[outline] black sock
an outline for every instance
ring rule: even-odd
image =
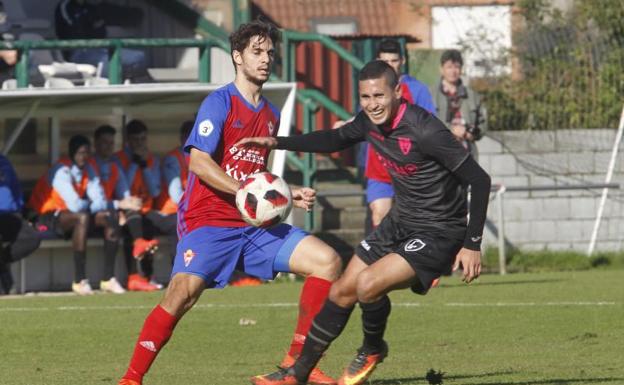
[[[104,253],[105,257],[104,262],[105,263],[104,270],[104,276],[105,280],[108,280],[114,276],[115,262],[119,243],[118,241],[104,240]]]
[[[383,338],[386,327],[387,321],[391,311],[391,302],[387,296],[384,296],[376,302],[370,303],[359,303],[362,310],[362,325],[364,336],[363,347],[367,352],[376,353],[381,351],[383,344]]]
[[[86,251],[74,251],[74,282],[77,283],[86,278]]]
[[[328,299],[314,319],[308,333],[300,356],[297,360],[294,366],[295,375],[298,381],[302,383],[306,383],[311,371],[316,365],[333,340],[337,338],[341,333],[346,325],[353,310],[353,307],[347,308],[340,307]]]

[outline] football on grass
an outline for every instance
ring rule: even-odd
[[[292,200],[291,191],[287,183],[281,178],[268,172],[261,172],[253,174],[246,178],[237,192],[236,197],[236,205],[244,220],[252,226],[267,228],[278,224],[285,220],[288,216],[292,207]]]

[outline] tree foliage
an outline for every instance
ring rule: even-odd
[[[527,129],[592,128],[616,127],[624,101],[624,2],[620,0],[606,0],[592,1],[574,0],[571,8],[565,11],[553,9],[546,0],[521,0],[518,4],[524,19],[524,28],[514,36],[515,49],[512,55],[516,60],[520,75],[501,79],[481,90],[485,95],[490,115],[490,128],[494,130]]]

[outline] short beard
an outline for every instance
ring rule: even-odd
[[[254,77],[249,74],[244,72],[244,73],[246,80],[250,82],[259,87],[262,87],[263,85],[269,79],[260,79],[256,77]]]

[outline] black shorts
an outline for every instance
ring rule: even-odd
[[[409,228],[397,222],[388,215],[384,219],[376,230],[357,246],[355,252],[366,264],[370,265],[390,253],[396,253],[402,256],[410,265],[418,278],[412,288],[414,292],[422,295],[426,294],[434,280],[444,274],[450,274],[456,255],[463,246],[463,239],[455,239],[446,237],[438,231]]]

